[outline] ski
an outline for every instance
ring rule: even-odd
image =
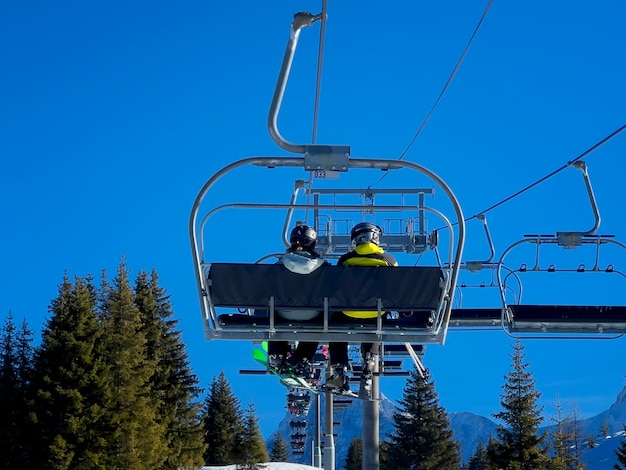
[[[259,349],[253,349],[252,352],[253,359],[262,365],[273,374],[279,378],[280,383],[289,388],[294,388],[305,389],[313,393],[318,394],[318,390],[310,384],[307,381],[291,372],[281,373],[269,365],[268,356],[265,350]]]

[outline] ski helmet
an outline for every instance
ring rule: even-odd
[[[382,234],[382,229],[378,226],[372,223],[368,222],[361,222],[353,227],[351,231],[351,240],[354,245],[359,245],[370,242],[376,245],[380,245],[380,237]]]
[[[306,225],[298,225],[291,231],[290,238],[290,243],[292,248],[295,248],[297,246],[302,246],[305,250],[310,251],[314,250],[316,243],[317,236],[317,232],[311,227]]]

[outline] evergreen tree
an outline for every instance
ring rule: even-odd
[[[146,352],[148,360],[156,365],[150,380],[152,398],[157,409],[157,419],[165,429],[164,441],[168,447],[161,468],[175,470],[182,467],[202,466],[203,462],[204,443],[202,423],[200,418],[201,402],[195,402],[202,390],[198,385],[198,378],[192,372],[181,334],[176,328],[178,321],[174,319],[169,295],[158,284],[158,276],[154,270],[149,277],[143,270],[138,276],[135,285],[135,303],[141,315],[143,328],[146,338]]]
[[[102,302],[107,360],[112,373],[112,401],[111,408],[117,429],[109,442],[110,457],[109,468],[121,468],[128,470],[151,468],[162,468],[168,456],[165,425],[158,420],[158,414],[162,406],[161,396],[152,397],[152,378],[156,365],[155,358],[148,357],[146,333],[143,328],[142,315],[137,307],[129,282],[125,262],[121,261],[112,288],[104,283]]]
[[[614,464],[613,468],[616,470],[626,470],[626,424],[624,427],[624,435],[619,447],[618,447],[615,452],[619,463]]]
[[[26,449],[27,442],[30,438],[29,433],[25,426],[28,418],[28,412],[26,396],[32,363],[32,350],[30,344],[32,340],[32,335],[25,322],[22,326],[22,331],[18,333],[14,320],[12,312],[9,312],[2,329],[0,340],[0,459],[7,467],[17,467],[27,462],[28,453]]]
[[[575,448],[574,442],[575,438],[570,415],[564,415],[563,408],[557,397],[555,404],[556,416],[551,418],[551,422],[555,423],[555,427],[550,436],[553,450],[553,453],[546,468],[549,470],[578,470],[583,468],[578,462],[576,456],[572,453]]]
[[[344,467],[345,470],[362,470],[362,438],[354,438],[351,442],[348,450]]]
[[[389,443],[385,441],[381,441],[379,445],[379,465],[380,469],[389,468],[389,461],[388,457],[389,451],[388,452],[389,447]]]
[[[286,442],[282,436],[280,432],[276,432],[275,438],[272,447],[270,451],[270,461],[275,462],[288,462],[289,458],[288,446]]]
[[[591,449],[596,447],[597,445],[595,439],[596,438],[592,435],[588,437],[587,442],[587,448]]]
[[[243,468],[257,468],[256,464],[266,462],[269,460],[267,449],[259,428],[254,406],[251,402],[246,410],[242,425],[241,433],[238,437],[239,443],[238,448],[239,454],[238,459],[238,463],[243,464]]]
[[[205,465],[218,466],[232,464],[237,461],[238,453],[237,445],[242,434],[242,424],[240,404],[238,398],[234,395],[223,371],[215,378],[210,385],[208,394],[204,402],[203,417],[204,436],[206,447],[204,454]]]
[[[17,332],[17,352],[16,357],[17,363],[17,388],[18,398],[15,403],[14,415],[19,426],[15,431],[14,440],[18,443],[12,458],[21,462],[22,465],[29,463],[31,451],[32,441],[30,432],[33,428],[33,420],[30,403],[28,399],[33,375],[33,359],[34,355],[33,340],[33,332],[30,328],[25,318],[21,323],[20,328]]]
[[[434,383],[430,378],[428,373],[422,378],[416,369],[411,372],[403,393],[403,398],[399,400],[400,408],[393,416],[394,424],[394,433],[391,437],[387,453],[388,462],[387,466],[391,469],[402,468],[409,468],[413,470],[437,470],[458,469],[460,465],[460,445],[452,439],[453,433],[450,429],[450,423],[444,408],[439,406],[438,397],[435,391]]]
[[[486,451],[482,443],[479,442],[475,451],[470,458],[466,467],[469,470],[488,470],[488,464],[486,455]]]
[[[74,287],[66,275],[60,288],[58,297],[52,301],[50,311],[52,315],[43,330],[41,346],[35,351],[33,377],[31,386],[34,413],[37,428],[32,437],[32,458],[37,465],[58,469],[73,468],[106,468],[106,436],[111,430],[107,414],[110,397],[110,384],[108,370],[102,359],[101,331],[94,312],[96,298],[91,279],[76,279]]]
[[[486,466],[487,470],[500,470],[500,467],[493,461],[492,456],[497,454],[499,448],[499,444],[494,437],[490,436],[485,450]]]
[[[493,415],[497,419],[502,421],[507,425],[498,427],[497,432],[498,439],[488,447],[488,459],[499,468],[509,468],[513,470],[532,470],[545,467],[548,459],[541,447],[544,437],[537,433],[542,420],[541,414],[542,408],[537,408],[537,401],[541,394],[535,390],[535,382],[531,373],[527,370],[528,366],[524,361],[523,345],[518,339],[513,346],[514,353],[510,356],[513,361],[513,368],[506,377],[506,382],[503,387],[504,393],[501,400],[501,405],[504,410]]]
[[[571,418],[570,425],[571,423],[571,429],[570,431],[572,436],[571,449],[571,455],[573,456],[575,464],[578,468],[585,468],[581,463],[581,458],[584,452],[582,449],[584,445],[583,438],[581,434],[580,423],[578,411],[576,404],[572,408],[570,416]]]

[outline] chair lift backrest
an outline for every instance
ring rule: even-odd
[[[281,265],[259,264],[213,263],[209,272],[209,287],[212,304],[217,307],[258,308],[268,308],[270,296],[274,298],[275,308],[323,309],[324,299],[328,299],[329,310],[376,310],[378,298],[382,301],[383,308],[391,310],[437,310],[441,303],[443,284],[443,271],[437,267],[350,267],[326,265],[307,275],[294,274]]]

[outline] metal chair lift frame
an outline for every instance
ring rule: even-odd
[[[591,338],[601,338],[621,336],[626,332],[626,306],[583,306],[561,305],[524,305],[519,298],[517,303],[510,303],[506,296],[508,279],[517,273],[534,272],[597,272],[613,273],[626,279],[626,275],[609,264],[606,269],[599,269],[599,250],[602,245],[613,245],[626,250],[626,245],[613,239],[613,235],[594,235],[600,224],[600,215],[589,177],[586,165],[582,160],[574,164],[575,168],[581,170],[595,220],[593,227],[586,232],[558,232],[554,235],[527,235],[507,248],[500,257],[497,273],[502,307],[502,324],[507,325],[510,334],[534,334],[541,333],[538,338],[545,339],[551,334],[553,338],[564,338],[563,334],[584,334]],[[576,269],[557,269],[554,264],[543,270],[539,265],[540,245],[556,245],[566,249],[575,249],[583,245],[595,245],[595,264],[589,271],[582,264]],[[534,266],[529,269],[525,263],[518,269],[503,275],[504,263],[505,259],[515,248],[527,243],[536,244]],[[523,336],[528,339],[533,336]]]
[[[247,158],[227,166],[211,178],[197,197],[190,221],[190,235],[206,335],[208,339],[248,339],[253,340],[292,339],[295,332],[301,340],[332,340],[347,339],[351,342],[357,342],[377,340],[381,341],[437,343],[443,344],[449,319],[454,286],[458,275],[462,228],[456,238],[456,250],[453,245],[455,237],[450,236],[449,257],[455,260],[447,267],[439,268],[443,274],[443,283],[439,297],[439,311],[432,326],[412,328],[406,324],[386,329],[381,320],[374,331],[362,330],[347,331],[334,329],[330,321],[333,298],[327,299],[324,305],[302,305],[301,308],[316,308],[324,312],[324,325],[311,325],[281,326],[275,320],[274,313],[277,299],[263,306],[269,310],[269,321],[267,325],[253,324],[254,318],[250,318],[251,322],[241,328],[224,328],[219,321],[216,307],[225,305],[215,305],[213,293],[216,286],[210,276],[212,264],[205,260],[203,233],[210,216],[221,210],[242,208],[251,209],[275,209],[346,210],[357,211],[366,209],[371,210],[372,206],[353,205],[238,203],[221,205],[211,210],[198,222],[198,211],[205,194],[217,180],[227,172],[240,166],[251,164],[275,168],[302,165],[305,159],[292,157]],[[420,166],[410,162],[400,162],[393,160],[378,160],[350,159],[350,166],[358,168],[405,168],[423,170]],[[383,211],[419,210],[432,213],[444,220],[452,235],[452,223],[441,213],[433,208],[409,206],[385,206],[374,206],[374,210]],[[391,276],[401,273],[416,275],[433,267],[414,267],[402,266],[393,270],[399,270]],[[381,314],[387,310],[402,305],[386,305],[379,299],[378,309]],[[423,310],[425,306],[415,305],[405,305],[403,310]],[[242,303],[239,307],[243,309],[264,307]],[[243,289],[253,289],[252,285],[240,285],[239,290],[243,296]],[[436,182],[446,189],[444,182],[436,176],[431,176]],[[462,222],[462,214],[457,202],[457,219]],[[280,269],[258,264],[256,269]],[[361,267],[358,276],[362,275],[371,268]],[[306,290],[307,283],[302,283],[302,289]],[[266,298],[272,298],[272,293],[268,292]],[[376,339],[371,336],[375,333]],[[380,274],[380,269],[375,272]]]
[[[205,258],[202,237],[198,238],[199,209],[205,195],[215,182],[227,173],[245,165],[255,165],[269,168],[286,167],[301,167],[309,171],[345,172],[350,168],[393,170],[404,168],[415,170],[425,175],[442,187],[456,213],[458,229],[455,240],[452,223],[442,216],[450,232],[450,246],[456,245],[444,274],[438,301],[437,316],[434,328],[399,330],[392,333],[382,326],[382,314],[385,308],[393,308],[393,305],[384,305],[380,295],[377,299],[378,321],[374,332],[364,334],[352,331],[344,331],[341,337],[350,342],[359,342],[376,340],[382,342],[393,340],[403,342],[418,368],[422,365],[411,343],[435,342],[443,344],[446,336],[465,238],[464,217],[458,201],[448,186],[436,174],[417,164],[396,160],[372,159],[350,159],[350,148],[346,146],[296,145],[284,140],[277,129],[277,116],[301,29],[321,18],[324,32],[326,12],[326,1],[324,0],[321,14],[299,13],[295,15],[268,117],[268,129],[273,140],[284,150],[304,156],[295,158],[279,157],[260,158],[256,157],[241,160],[225,167],[208,180],[194,201],[189,222],[189,234],[206,339],[218,338],[227,339],[293,339],[296,332],[299,339],[308,339],[299,331],[289,331],[281,332],[274,322],[275,298],[269,291],[269,328],[254,328],[229,334],[219,326],[211,291],[214,286],[210,277],[212,266]],[[364,420],[369,423],[370,432],[363,435],[363,462],[377,468],[378,430],[377,408],[372,404],[363,408]],[[326,438],[324,442],[324,468],[334,469],[333,419],[332,411],[335,400],[330,400],[326,409]],[[324,319],[324,333],[310,333],[309,339],[329,340],[329,297],[324,297],[323,303]],[[314,461],[316,465],[321,463],[319,400],[315,400],[318,428]],[[319,203],[306,205],[306,209],[318,210],[324,208]],[[362,267],[358,269],[348,267],[346,272],[356,273],[370,268]],[[373,395],[378,396],[378,379],[373,380]],[[204,226],[209,214],[201,220],[200,227]],[[342,266],[334,266],[333,272],[341,271]],[[393,268],[384,271],[395,272],[402,268]],[[314,143],[316,126],[314,121]],[[332,246],[329,238],[328,247]],[[246,206],[252,208],[255,204]]]
[[[350,342],[385,341],[444,344],[446,336],[465,237],[465,226],[462,210],[453,192],[439,176],[419,164],[400,160],[350,158],[350,147],[341,145],[293,144],[283,138],[277,128],[277,119],[298,39],[301,29],[321,18],[324,14],[296,13],[268,115],[268,128],[270,135],[278,146],[289,152],[303,155],[303,157],[253,157],[237,161],[224,167],[212,176],[201,189],[193,204],[189,224],[189,234],[206,339],[235,339],[266,340],[292,339],[295,333],[300,340],[346,340]],[[271,291],[266,293],[269,324],[265,325],[262,319],[256,324],[249,324],[242,328],[223,328],[218,318],[213,294],[214,280],[210,276],[212,265],[205,258],[203,229],[210,216],[221,210],[229,208],[264,209],[283,209],[292,210],[296,208],[317,211],[325,209],[342,210],[357,210],[372,209],[367,205],[351,205],[295,204],[295,195],[289,204],[239,203],[227,204],[216,207],[199,220],[200,206],[206,194],[221,177],[245,165],[250,165],[275,169],[279,168],[300,167],[307,171],[346,172],[350,169],[371,169],[387,171],[403,169],[413,170],[427,177],[443,189],[455,212],[458,230],[455,235],[452,223],[439,211],[424,206],[418,208],[421,215],[426,211],[436,214],[443,220],[450,233],[449,264],[441,269],[443,279],[441,283],[435,320],[432,326],[408,327],[402,324],[390,329],[382,324],[382,315],[385,309],[394,309],[395,305],[385,305],[380,295],[374,307],[379,313],[376,329],[348,330],[333,331],[330,321],[330,310],[333,299],[325,296],[322,305],[313,306],[324,311],[324,323],[315,327],[297,328],[277,324],[274,316],[277,299]],[[377,206],[375,210],[416,210],[414,206]],[[404,267],[402,271],[410,269],[415,276],[417,270],[425,271],[428,267]],[[367,271],[375,272],[368,267],[361,267],[359,276]],[[259,306],[239,305],[245,310]],[[328,269],[327,272],[338,272],[338,269]],[[349,282],[343,285],[354,290]],[[415,309],[424,309],[419,305],[415,305]]]
[[[497,279],[498,262],[492,262],[495,255],[495,249],[486,219],[485,214],[477,214],[476,218],[481,221],[489,248],[489,257],[484,260],[472,260],[461,263],[461,272],[467,271],[473,275],[488,270],[490,274],[490,283],[469,284],[465,282],[457,282],[455,303],[453,307],[449,326],[458,329],[491,329],[508,327],[502,321],[501,308],[491,307],[465,308],[463,304],[463,290],[467,288],[492,288],[497,291],[499,296],[500,286]],[[522,292],[521,278],[510,269],[503,265],[503,269],[513,274],[517,283],[516,289],[509,286],[505,287],[511,292],[515,299],[521,298]]]

